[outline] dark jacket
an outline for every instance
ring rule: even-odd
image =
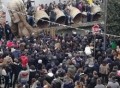
[[[2,28],[0,28],[0,41],[3,36],[4,34],[4,29]]]
[[[17,63],[14,63],[12,66],[12,68],[13,74],[18,75],[19,73],[22,69],[22,68],[21,64]]]
[[[12,34],[10,26],[7,24],[5,26],[5,31],[6,39],[9,40],[12,38]]]
[[[29,80],[29,84],[31,84],[32,79],[35,78],[36,70],[34,70],[30,69]]]
[[[14,50],[16,51],[12,52],[12,54],[14,57],[15,58],[19,58],[21,54],[22,53],[18,50]]]

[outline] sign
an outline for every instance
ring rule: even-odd
[[[92,28],[92,32],[95,33],[99,33],[100,29],[99,25],[97,24],[95,24]]]

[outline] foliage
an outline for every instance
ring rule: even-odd
[[[107,16],[108,14],[107,18],[108,16],[107,21],[107,33],[118,35],[120,35],[120,0],[108,0],[108,10],[107,8],[108,13]]]

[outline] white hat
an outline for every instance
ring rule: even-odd
[[[74,31],[71,33],[76,34],[78,34]]]
[[[60,67],[61,66],[64,64],[60,63]]]
[[[89,46],[86,46],[85,49],[85,54],[87,55],[91,55],[92,51],[91,53],[91,50]]]
[[[41,61],[43,60],[39,59],[38,62],[40,64],[43,62]]]
[[[50,71],[47,75],[50,77],[53,77],[55,75],[51,72]]]
[[[13,52],[17,49],[11,48],[11,52]]]
[[[72,54],[71,53],[67,53],[68,55],[68,57],[72,57]]]
[[[95,66],[91,64],[87,66],[92,67]]]

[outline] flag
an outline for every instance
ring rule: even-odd
[[[90,5],[93,3],[93,0],[87,0]]]

